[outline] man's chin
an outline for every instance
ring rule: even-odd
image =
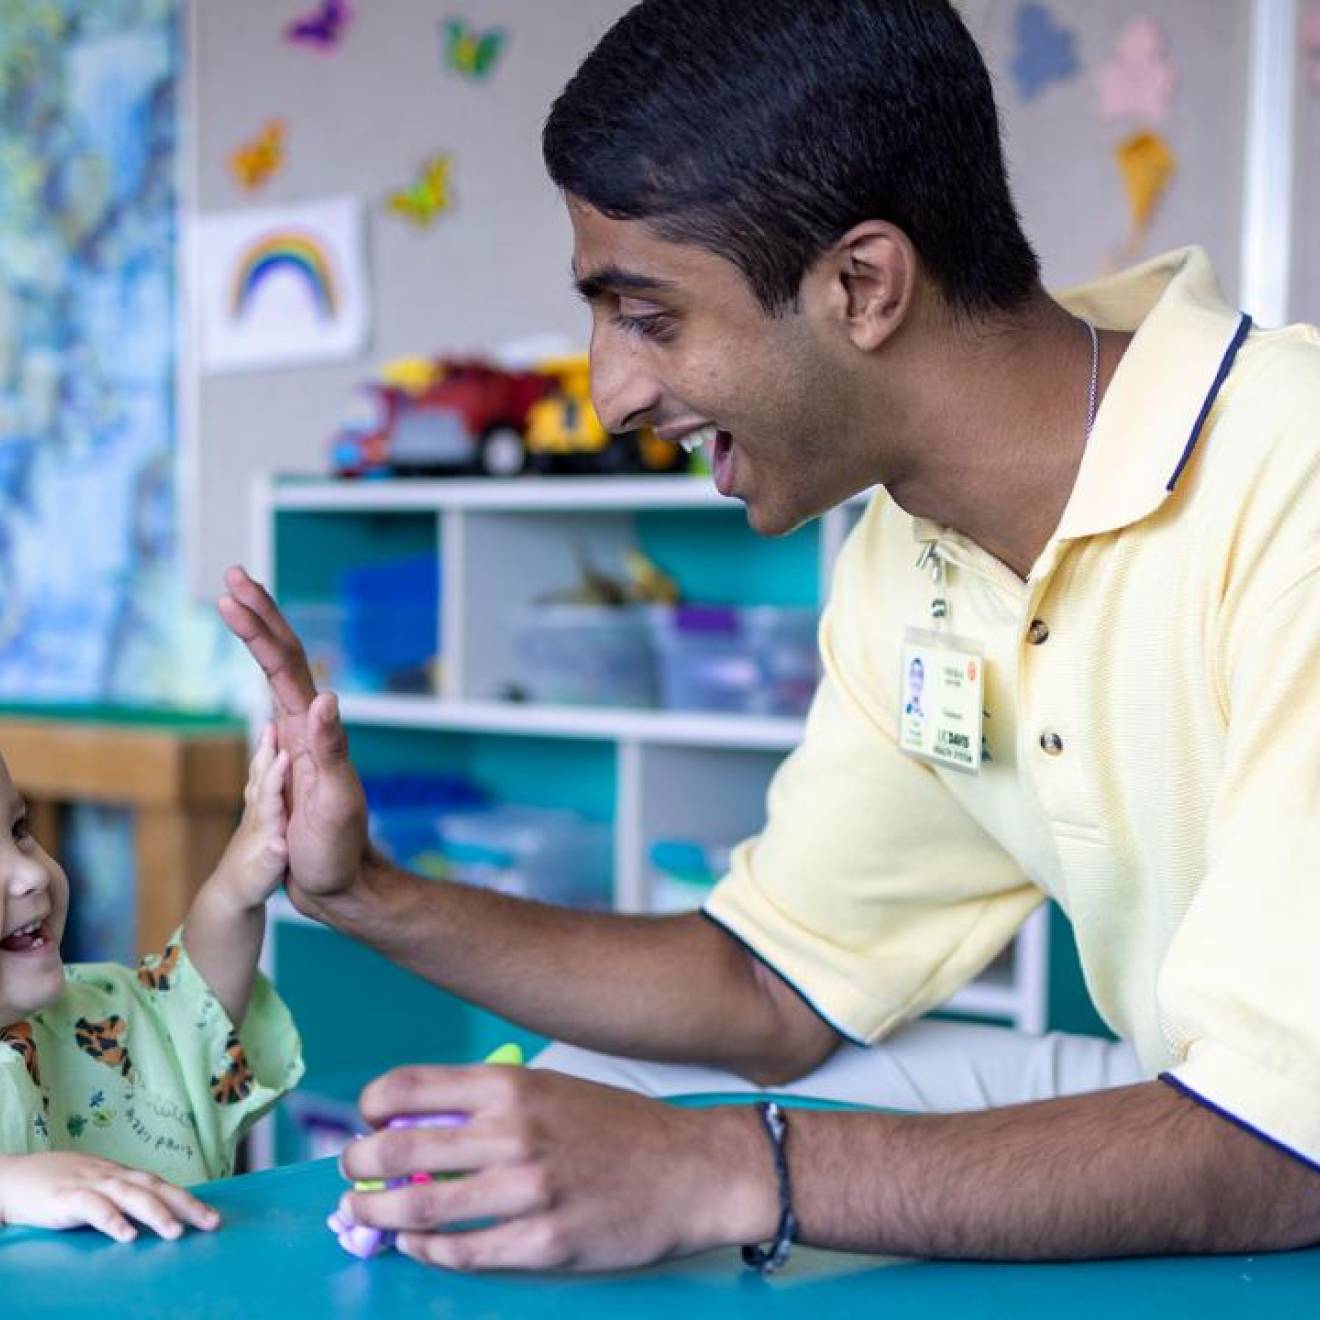
[[[749,525],[758,535],[774,538],[788,535],[803,525],[811,515],[803,515],[790,509],[751,497],[736,496],[743,499]]]

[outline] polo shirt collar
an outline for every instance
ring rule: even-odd
[[[1250,320],[1226,304],[1204,250],[1193,246],[1160,256],[1121,274],[1060,293],[1056,299],[1071,313],[1089,318],[1100,328],[1135,333],[1105,393],[1071,494],[1053,539],[1062,540],[1101,534],[1127,526],[1151,514],[1169,497],[1201,437],[1210,410],[1250,326]]]
[[[1056,298],[1069,312],[1092,320],[1099,328],[1135,333],[1105,393],[1073,489],[1051,543],[1118,530],[1153,513],[1171,493],[1201,437],[1208,416],[1250,326],[1250,320],[1224,301],[1206,253],[1196,246],[1165,254],[1120,274],[1057,293]],[[916,517],[913,538],[923,542],[940,539],[946,532],[936,521]]]

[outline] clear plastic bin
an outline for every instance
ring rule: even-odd
[[[452,879],[509,894],[577,907],[608,908],[611,899],[612,835],[609,825],[584,818],[575,812],[506,804],[485,810],[460,812],[444,816],[440,822],[440,854],[450,863]]]
[[[744,608],[681,606],[651,610],[650,621],[655,648],[661,704],[667,708],[725,713],[800,716],[809,705],[818,675],[816,632],[818,617],[815,610],[770,606]]]
[[[529,700],[554,704],[647,707],[655,705],[655,670],[646,611],[640,608],[566,605],[527,606],[517,611],[512,622],[518,686]]]
[[[820,666],[818,639],[819,615],[815,609],[760,606],[741,611],[744,633],[760,667],[762,683],[755,705],[760,714],[799,717],[806,715],[819,682]]]

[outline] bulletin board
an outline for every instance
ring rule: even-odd
[[[550,104],[595,40],[630,6],[621,0],[355,0],[333,44],[288,39],[289,26],[342,7],[317,0],[190,0],[181,123],[184,130],[184,338],[179,396],[182,447],[180,505],[193,593],[214,598],[225,566],[248,553],[250,492],[256,472],[324,472],[326,443],[350,402],[354,386],[379,363],[404,354],[482,352],[527,335],[554,335],[585,346],[588,324],[570,284],[571,237],[561,204],[541,165],[540,130]],[[299,207],[355,198],[361,213],[361,272],[369,306],[366,328],[352,356],[245,368],[205,369],[198,330],[197,289],[210,275],[195,248],[199,222],[258,210],[292,219],[271,231],[295,233]],[[244,266],[265,300],[313,296],[317,255],[291,242]],[[416,188],[424,206],[427,162],[448,155],[450,208],[427,225],[389,208],[390,197]],[[283,121],[282,162],[261,184],[246,191],[230,168],[235,150],[259,170],[262,131],[271,120]],[[466,67],[455,67],[448,23],[464,23]]]
[[[336,202],[360,210],[355,271],[367,306],[361,323],[346,329],[337,357],[203,368],[194,313],[186,316],[180,390],[182,514],[193,591],[213,597],[224,565],[245,556],[249,542],[249,493],[257,471],[323,472],[326,444],[359,381],[383,360],[410,353],[487,351],[522,336],[555,335],[584,344],[588,324],[569,287],[569,226],[540,160],[540,129],[549,105],[594,40],[629,6],[629,0],[378,0],[346,7],[334,0],[190,0],[184,126],[185,300],[206,283],[225,289],[196,252],[199,227],[263,210],[295,219],[301,206],[328,224]],[[961,0],[960,7],[984,51],[997,88],[1013,186],[1050,286],[1067,285],[1188,242],[1205,246],[1231,299],[1238,288],[1250,0]],[[1158,137],[1155,165],[1164,172],[1137,226],[1115,151],[1139,133]],[[397,193],[426,197],[428,163],[447,156],[448,209],[427,225],[389,207]],[[266,286],[296,300],[293,262],[314,270],[314,254],[278,247],[264,268],[252,242],[248,276],[273,269]],[[350,13],[334,40],[289,40],[290,25]],[[454,67],[448,23],[465,22],[467,70]],[[274,159],[278,165],[249,191],[240,170],[258,173]],[[1149,20],[1145,46],[1128,31],[1136,20]],[[280,121],[281,144],[270,150],[270,121]]]

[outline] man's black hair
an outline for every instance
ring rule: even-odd
[[[881,218],[903,229],[949,304],[971,315],[1013,308],[1038,285],[1039,263],[1022,230],[1008,187],[990,78],[975,42],[948,0],[642,0],[605,35],[558,98],[545,125],[542,149],[554,183],[612,218],[644,220],[661,239],[701,246],[737,265],[768,314],[794,306],[802,278],[823,252],[858,222]]]

